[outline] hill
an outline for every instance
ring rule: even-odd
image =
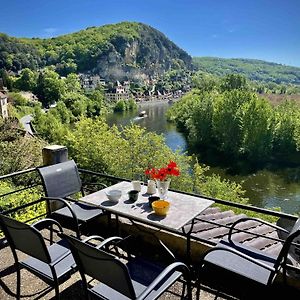
[[[8,70],[17,71],[23,68],[37,69],[45,66],[54,65],[57,72],[62,75],[66,75],[71,72],[90,72],[95,74],[99,74],[106,79],[128,79],[153,76],[158,75],[173,68],[183,68],[190,69],[192,66],[192,58],[183,50],[177,46],[162,33],[155,29],[145,24],[132,22],[123,22],[117,24],[101,26],[102,27],[91,27],[81,31],[49,39],[31,38],[33,39],[10,37],[4,34],[0,34],[0,68],[5,68]]]
[[[198,70],[206,72],[219,76],[223,76],[227,74],[236,73],[240,74],[245,76],[251,80],[257,81],[270,82],[289,84],[295,84],[300,85],[300,68],[273,63],[260,60],[250,59],[229,59],[209,57],[194,57],[193,62]]]

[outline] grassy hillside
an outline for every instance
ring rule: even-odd
[[[66,75],[71,72],[83,72],[90,71],[94,73],[99,73],[104,77],[121,77],[126,74],[130,77],[148,75],[153,75],[162,73],[173,68],[191,68],[192,62],[192,58],[185,52],[168,39],[165,35],[153,28],[142,23],[130,22],[124,22],[116,24],[97,27],[91,27],[78,32],[49,39],[29,39],[21,38],[21,39],[10,37],[4,34],[0,34],[0,68],[16,71],[26,67],[33,69],[50,65],[54,65],[56,70],[62,75]]]
[[[259,60],[249,59],[229,59],[209,57],[194,57],[193,62],[198,69],[218,76],[223,76],[227,74],[233,73],[237,73],[245,76],[251,80],[257,81],[270,82],[290,84],[295,84],[300,85],[300,68],[273,63]]]

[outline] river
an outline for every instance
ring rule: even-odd
[[[268,208],[277,207],[281,207],[281,210],[287,213],[300,213],[300,168],[273,168],[265,169],[241,175],[242,174],[232,175],[228,173],[228,168],[223,168],[218,166],[210,167],[208,174],[219,174],[224,179],[228,179],[240,183],[246,192],[245,196],[249,198],[250,202],[255,206]],[[178,150],[182,152],[187,151],[187,143],[183,134],[177,131],[176,126],[167,122],[165,115],[171,104],[165,103],[144,103],[140,104],[139,111],[145,110],[148,116],[144,118],[137,117],[137,112],[132,112],[116,113],[109,115],[107,120],[110,125],[114,124],[119,125],[127,125],[133,122],[142,126],[148,130],[164,135],[167,144],[173,151]]]

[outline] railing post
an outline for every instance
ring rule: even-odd
[[[42,149],[43,165],[48,166],[46,165],[51,165],[67,161],[68,159],[68,151],[67,147],[60,145],[49,145],[51,146],[47,146]],[[57,209],[61,208],[61,203],[57,201],[50,201],[50,210],[53,211],[57,210]],[[49,209],[48,205],[47,207],[47,211]]]
[[[62,162],[64,162],[68,160],[68,151],[67,147],[59,145],[49,145],[51,146],[47,146],[42,149],[43,165],[49,165],[56,164]]]

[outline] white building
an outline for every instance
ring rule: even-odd
[[[122,85],[118,80],[114,88],[114,92],[110,93],[105,93],[106,100],[110,102],[117,102],[121,100],[128,100],[130,99],[129,86],[129,82],[125,82],[127,83],[124,85]]]
[[[8,117],[8,110],[7,95],[1,92],[0,93],[0,117],[1,115],[3,119],[9,118]]]

